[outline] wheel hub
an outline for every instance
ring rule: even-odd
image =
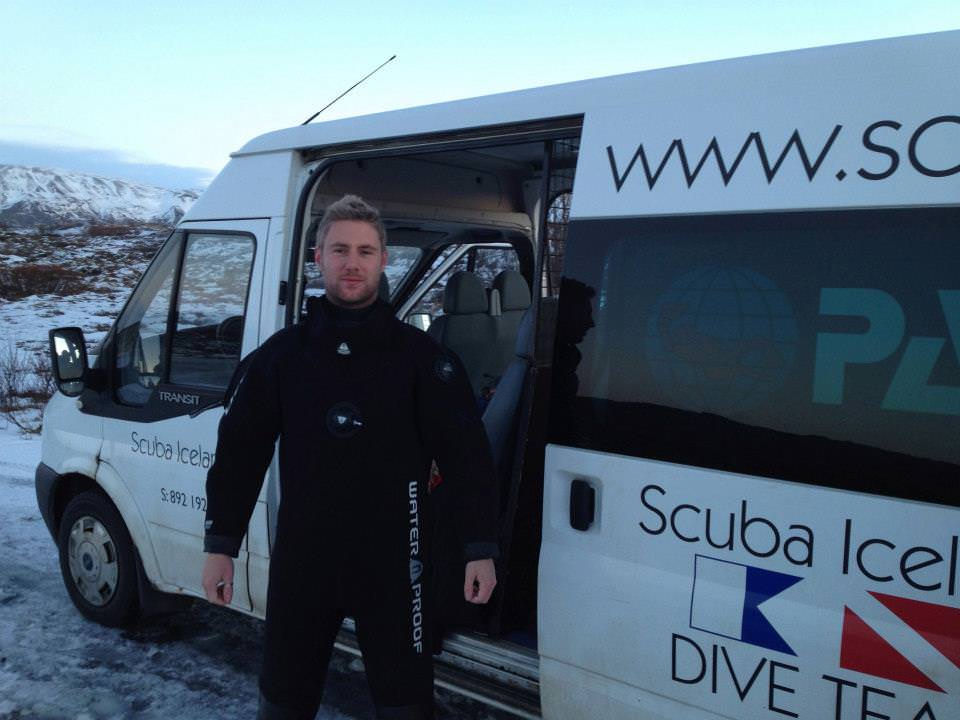
[[[100,561],[96,547],[91,542],[85,541],[81,545],[78,551],[81,567],[81,571],[85,579],[90,582],[95,582],[100,572]]]
[[[85,516],[78,519],[71,528],[68,549],[68,563],[71,577],[76,588],[85,600],[95,606],[102,606],[109,602],[116,592],[118,574],[117,556],[114,541],[105,527],[97,518]]]

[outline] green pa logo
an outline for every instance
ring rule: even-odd
[[[843,402],[846,365],[875,363],[886,359],[899,349],[906,334],[906,322],[902,307],[894,297],[880,289],[860,288],[821,288],[820,315],[862,316],[869,324],[868,332],[855,334],[841,333],[817,333],[813,397],[815,403],[839,405]],[[960,415],[960,386],[931,384],[932,375],[948,338],[909,336],[902,357],[881,404],[883,409],[952,415]],[[938,295],[955,356],[960,363],[960,290],[939,290]]]

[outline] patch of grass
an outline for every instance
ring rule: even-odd
[[[21,263],[7,268],[0,268],[0,298],[7,300],[17,300],[34,295],[43,295],[52,294],[62,296],[74,295],[92,290],[94,286],[85,274],[58,264]]]
[[[137,227],[127,224],[93,224],[87,227],[87,235],[91,237],[118,236],[126,236],[131,235],[138,231]]]

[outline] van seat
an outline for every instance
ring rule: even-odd
[[[517,413],[529,369],[532,365],[534,325],[532,308],[522,313],[513,350],[513,359],[504,371],[493,396],[484,411],[482,418],[491,447],[496,467],[504,482],[509,476],[509,470],[515,439]]]
[[[520,272],[509,270],[505,270],[498,274],[493,282],[491,297],[496,299],[499,309],[499,314],[493,317],[497,335],[491,348],[491,360],[496,376],[501,375],[515,356],[516,341],[522,318],[531,304],[531,295],[528,283]]]
[[[496,338],[496,327],[488,312],[488,299],[482,283],[476,274],[466,271],[459,271],[450,276],[444,291],[444,314],[431,323],[428,333],[444,346],[455,353],[463,363],[475,395],[479,395],[482,388],[490,383],[494,372],[499,373],[499,368],[490,368],[490,348]]]
[[[499,291],[493,288],[487,289],[489,308],[488,312],[491,317],[499,317],[502,313],[502,309]]]

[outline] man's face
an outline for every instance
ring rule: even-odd
[[[387,253],[381,246],[377,231],[369,222],[353,220],[335,221],[330,227],[322,245],[317,247],[315,260],[324,277],[327,297],[335,305],[347,308],[359,308],[368,306],[374,302],[378,294],[380,277],[387,263]]]

